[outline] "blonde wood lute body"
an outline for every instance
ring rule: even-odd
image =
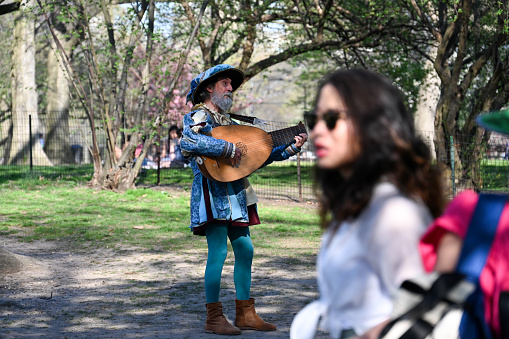
[[[203,175],[209,179],[222,182],[229,182],[237,180],[247,176],[262,166],[271,154],[274,143],[270,134],[258,128],[249,126],[239,125],[231,125],[227,126],[220,126],[212,129],[211,136],[217,139],[222,139],[232,143],[242,152],[241,161],[234,166],[231,165],[230,160],[223,157],[217,157],[197,156],[196,161],[199,168]]]

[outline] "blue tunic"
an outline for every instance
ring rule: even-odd
[[[252,205],[247,201],[246,190],[247,180],[241,179],[227,183],[210,180],[204,177],[200,171],[193,155],[214,156],[224,156],[224,152],[228,149],[230,143],[224,140],[214,138],[204,134],[210,132],[215,127],[227,124],[236,124],[229,119],[221,117],[220,122],[213,118],[212,114],[204,109],[199,109],[185,115],[183,119],[183,132],[180,146],[183,154],[191,159],[190,163],[194,176],[191,193],[190,210],[191,214],[190,227],[193,231],[211,221],[228,221],[249,224],[248,204]],[[274,147],[269,157],[262,167],[276,161],[286,160],[300,151],[293,144]]]

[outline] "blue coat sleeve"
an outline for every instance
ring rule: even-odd
[[[267,160],[262,166],[263,167],[268,165],[275,161],[281,161],[289,159],[292,156],[300,152],[300,151],[292,142],[289,146],[284,145],[273,148],[272,152]]]
[[[184,116],[183,123],[183,130],[180,148],[185,157],[189,157],[194,155],[215,156],[224,156],[230,143],[224,140],[214,138],[208,135],[214,126],[212,121],[208,115],[202,111],[194,111]]]

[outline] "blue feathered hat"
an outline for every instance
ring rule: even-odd
[[[231,79],[231,83],[233,91],[234,91],[241,86],[244,80],[244,73],[238,69],[230,65],[226,64],[219,64],[203,72],[196,77],[191,81],[191,89],[187,95],[186,105],[190,100],[194,105],[201,102],[198,95],[206,86],[212,82],[220,77],[226,77]]]

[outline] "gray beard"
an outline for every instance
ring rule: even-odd
[[[227,95],[229,94],[228,98],[223,95],[218,95],[215,91],[211,93],[211,102],[219,108],[222,112],[222,113],[226,113],[231,107],[233,102],[231,93],[225,94]]]

